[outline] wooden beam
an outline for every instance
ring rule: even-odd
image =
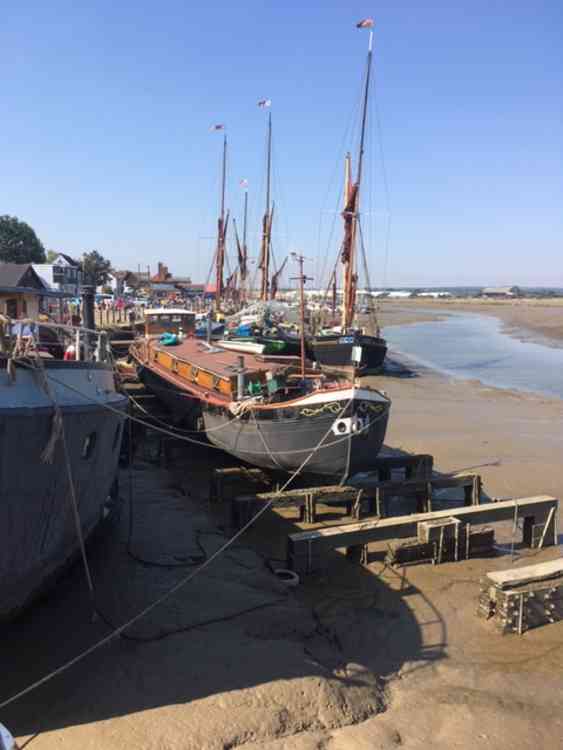
[[[361,522],[329,527],[293,534],[288,537],[288,565],[290,566],[300,559],[311,560],[313,555],[317,558],[331,549],[360,545],[383,540],[412,537],[417,536],[418,523],[453,516],[464,522],[474,525],[513,520],[515,514],[519,517],[532,516],[537,520],[546,521],[556,515],[558,507],[558,500],[552,496],[543,495],[479,505],[465,506],[427,513],[421,513],[389,518],[379,518]]]

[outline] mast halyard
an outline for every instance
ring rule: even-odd
[[[358,277],[356,270],[356,236],[359,213],[359,200],[365,148],[365,140],[372,60],[373,32],[370,27],[364,94],[363,101],[361,131],[356,182],[351,181],[351,159],[348,153],[346,157],[345,170],[345,206],[342,215],[344,222],[344,234],[341,257],[344,268],[344,290],[342,324],[343,332],[352,327],[355,314],[357,285]]]
[[[215,307],[216,311],[221,311],[221,303],[224,291],[223,273],[225,258],[225,243],[228,220],[228,213],[225,218],[226,167],[227,157],[227,137],[225,134],[223,144],[222,175],[220,214],[218,221],[217,243],[216,254],[216,290]]]
[[[261,280],[260,299],[266,302],[269,298],[270,286],[269,281],[270,265],[271,233],[273,217],[273,208],[270,201],[271,197],[271,156],[272,134],[272,123],[271,112],[269,112],[268,125],[267,154],[266,206],[262,224],[262,240],[260,266],[262,273]]]

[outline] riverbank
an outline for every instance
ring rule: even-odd
[[[60,747],[113,750],[134,747],[144,750],[340,750],[395,749],[474,750],[475,746],[517,750],[559,747],[562,729],[559,706],[563,692],[563,623],[547,626],[520,637],[501,637],[475,616],[480,575],[489,570],[510,567],[510,555],[438,566],[420,565],[394,571],[377,562],[364,569],[335,554],[327,577],[314,577],[289,592],[272,577],[263,560],[282,557],[286,535],[300,526],[291,510],[266,514],[235,547],[128,633],[139,640],[117,640],[1,713],[0,718],[30,750],[53,750]],[[369,382],[386,390],[393,400],[387,443],[394,448],[434,454],[438,472],[469,470],[481,473],[489,496],[521,496],[546,493],[563,498],[563,474],[561,470],[563,401],[486,388],[474,382],[452,381],[423,369],[414,378],[376,377]],[[159,467],[149,445],[138,455],[133,478],[134,507],[132,549],[135,557],[169,566],[194,563],[217,549],[229,531],[226,509],[208,504],[209,470],[220,455],[182,444],[174,448],[168,468]],[[92,624],[82,569],[78,565],[59,592],[1,634],[0,661],[4,665],[0,701],[64,662],[110,631],[100,619]],[[120,518],[89,550],[100,607],[111,621],[120,623],[181,580],[190,569],[143,565],[127,553],[129,519],[126,504]],[[554,548],[536,554],[517,551],[517,566],[560,555]],[[499,541],[510,543],[511,528],[502,528]],[[123,497],[128,497],[128,475],[121,476]]]
[[[493,316],[501,320],[506,333],[518,339],[558,347],[563,346],[563,299],[538,299],[490,300],[478,299],[458,300],[419,298],[403,300],[382,299],[379,303],[379,319],[382,327],[423,321],[438,320],[449,312],[467,312]]]

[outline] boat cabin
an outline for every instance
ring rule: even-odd
[[[164,333],[182,334],[188,336],[195,334],[195,314],[182,308],[151,308],[146,310],[144,314],[145,322],[145,335],[148,337],[155,336],[159,336]]]

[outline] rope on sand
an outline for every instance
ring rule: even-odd
[[[0,710],[6,707],[45,684],[55,677],[62,674],[94,652],[113,641],[131,626],[139,621],[182,588],[205,570],[243,535],[270,507],[278,496],[282,494],[293,481],[303,470],[319,449],[332,431],[332,424],[320,441],[277,492],[273,498],[262,506],[250,520],[198,567],[174,585],[170,589],[123,624],[82,652],[75,657],[1,703]],[[351,398],[343,408],[339,417],[343,414],[350,404]]]

